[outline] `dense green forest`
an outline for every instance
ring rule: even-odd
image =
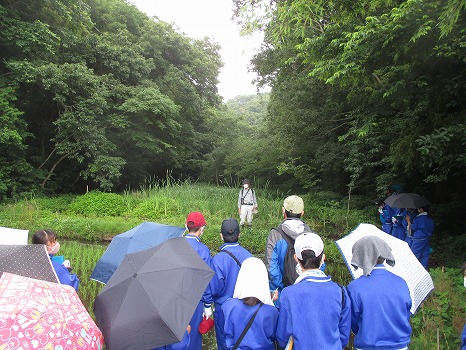
[[[261,51],[252,59],[252,68],[258,75],[257,85],[271,85],[271,93],[237,97],[225,102],[217,92],[218,75],[222,64],[219,45],[208,38],[192,39],[156,17],[150,18],[129,2],[121,0],[0,0],[0,119],[0,195],[3,200],[41,194],[84,193],[88,189],[119,192],[137,188],[168,175],[176,179],[193,179],[224,185],[234,185],[243,177],[287,191],[334,194],[338,198],[365,198],[367,202],[383,195],[386,185],[401,184],[407,192],[419,192],[431,200],[437,233],[465,242],[465,224],[461,214],[465,197],[466,141],[466,0],[352,1],[269,1],[233,0],[235,19],[246,33],[262,29],[266,36]]]

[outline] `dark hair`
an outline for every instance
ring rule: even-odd
[[[301,213],[292,213],[285,209],[285,214],[287,218],[299,218],[301,217]]]
[[[32,237],[32,244],[42,244],[46,245],[50,242],[52,242],[56,240],[57,236],[55,232],[53,230],[49,229],[44,229],[35,232]]]
[[[304,269],[315,269],[320,267],[320,263],[322,259],[323,252],[318,256],[316,258],[315,253],[313,250],[305,250],[301,252],[301,254],[303,259],[298,259],[300,263]]]
[[[227,233],[227,234],[222,233],[223,241],[226,243],[234,243],[238,242],[239,236],[239,232],[234,232],[236,233],[230,233],[232,234]]]
[[[243,303],[249,306],[253,306],[258,304],[262,302],[257,298],[255,297],[246,297],[244,298],[243,299]]]
[[[377,262],[377,264],[383,264],[385,260],[384,258],[378,257]]]
[[[32,237],[32,244],[42,244],[46,245],[49,243],[49,239],[48,234],[45,230],[39,230],[34,233]]]

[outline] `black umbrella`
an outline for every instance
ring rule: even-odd
[[[0,245],[0,277],[3,272],[7,272],[22,276],[51,282],[58,283],[58,279],[45,246],[40,244],[32,244],[28,245]]]
[[[430,202],[424,197],[418,194],[414,193],[403,193],[399,194],[395,194],[388,197],[383,201],[391,207],[396,208],[413,208],[413,209],[422,207],[430,205]]]
[[[97,322],[104,335],[105,343],[109,349],[150,349],[181,341],[188,324],[208,284],[214,273],[184,238],[180,237],[170,239],[157,246],[134,253],[127,254],[108,282],[95,299],[94,310]]]

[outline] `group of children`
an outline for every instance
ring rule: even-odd
[[[381,229],[388,234],[407,242],[413,253],[427,270],[429,261],[429,256],[431,251],[430,242],[434,229],[434,223],[432,219],[428,214],[429,207],[427,206],[416,208],[393,208],[386,204],[382,199],[377,202],[380,220],[382,225]],[[387,188],[386,196],[397,196],[402,190],[393,186]]]
[[[357,241],[352,248],[352,265],[363,270],[363,276],[351,282],[345,287],[338,284],[325,274],[325,261],[324,244],[320,236],[309,228],[301,219],[304,209],[303,200],[297,196],[289,196],[283,203],[284,218],[280,230],[295,234],[293,246],[296,270],[300,274],[292,284],[283,284],[280,278],[270,278],[275,274],[284,274],[284,255],[286,240],[278,233],[272,230],[267,243],[266,265],[239,244],[240,226],[237,220],[232,218],[223,220],[220,230],[220,236],[224,243],[213,257],[208,247],[201,242],[201,237],[207,224],[204,214],[192,211],[186,218],[186,239],[198,254],[215,273],[197,306],[181,342],[161,347],[155,350],[202,350],[202,323],[213,317],[218,350],[286,349],[307,350],[316,349],[341,350],[347,346],[352,331],[354,335],[354,348],[360,350],[379,349],[384,350],[407,349],[411,336],[410,311],[412,302],[407,284],[402,278],[386,270],[384,263],[391,265],[395,263],[391,250],[385,241],[375,236],[367,236]],[[52,258],[57,254],[59,247],[55,233],[50,230],[41,230],[34,234],[32,243],[45,245]],[[79,280],[62,263],[51,261],[61,282],[78,288]],[[414,219],[409,225],[416,228]]]
[[[209,249],[200,240],[207,222],[201,212],[191,212],[186,219],[187,240],[215,273],[207,288],[190,322],[190,328],[182,342],[166,346],[158,349],[202,349],[202,335],[199,331],[199,325],[203,318],[211,317],[213,308],[217,349],[239,349],[243,350],[289,348],[298,349],[344,349],[349,342],[351,330],[354,334],[354,345],[356,349],[407,349],[411,333],[410,319],[411,299],[407,284],[402,278],[386,270],[383,263],[394,264],[394,259],[390,247],[380,238],[373,236],[366,237],[354,244],[352,265],[363,270],[363,276],[353,281],[346,287],[337,284],[322,270],[325,259],[324,244],[320,236],[306,226],[296,224],[303,212],[302,198],[291,195],[284,200],[284,222],[304,229],[294,239],[294,257],[299,275],[294,283],[272,290],[270,280],[270,266],[276,263],[274,253],[267,268],[263,261],[255,257],[238,243],[240,235],[240,225],[236,219],[227,219],[222,222],[220,235],[224,243],[212,259]],[[280,250],[281,245],[276,242],[272,250]],[[296,218],[292,214],[299,212]]]

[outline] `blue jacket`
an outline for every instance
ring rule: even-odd
[[[413,253],[418,259],[425,268],[427,268],[429,259],[430,247],[430,239],[433,233],[434,229],[434,224],[432,219],[428,216],[426,212],[424,212],[417,215],[412,222],[411,227],[411,236],[406,236],[406,241],[410,247]]]
[[[465,325],[462,332],[462,345],[461,350],[466,350],[466,323]]]
[[[388,205],[386,203],[382,209],[382,213],[379,214],[379,217],[382,224],[382,231],[387,232],[385,233],[391,234],[392,226],[392,221],[393,209]]]
[[[273,306],[264,304],[258,312],[254,320],[239,346],[237,350],[275,350],[273,342],[276,340],[276,332],[279,313],[277,309]],[[249,306],[245,304],[242,299],[230,298],[225,301],[222,306],[222,310],[224,321],[224,330],[226,346],[228,350],[233,349],[234,345],[239,338],[245,327],[253,314],[260,305]]]
[[[240,267],[228,253],[218,252],[212,260],[212,264],[215,275],[211,280],[209,285],[215,305],[214,315],[215,323],[215,330],[217,341],[218,349],[224,348],[225,344],[225,337],[223,329],[223,320],[222,305],[227,299],[232,297],[233,295]],[[246,259],[253,256],[250,252],[244,248],[240,246],[238,242],[233,243],[225,243],[220,247],[220,251],[224,251],[226,250],[232,253],[238,260],[241,264]]]
[[[293,336],[295,350],[340,350],[347,345],[350,334],[351,314],[351,303],[345,288],[340,287],[321,271],[312,276],[308,276],[299,282],[284,288],[281,294],[281,304],[277,329],[277,339],[281,347],[285,347],[290,337]]]
[[[200,324],[202,320],[203,311],[205,306],[209,307],[212,302],[212,298],[209,287],[207,287],[203,295],[201,300],[198,304],[191,319],[190,323],[191,327],[190,338],[189,344],[187,345],[186,349],[195,350],[201,350],[202,346],[202,334],[198,330]],[[209,248],[205,244],[201,243],[199,237],[194,235],[188,234],[185,237],[187,240],[198,254],[206,263],[210,267],[212,268],[212,259]]]
[[[77,293],[79,286],[80,282],[76,274],[74,274],[70,273],[68,269],[61,263],[52,260],[51,262],[59,280],[60,284],[63,284],[72,286],[76,291]]]
[[[269,234],[267,242],[266,253],[266,266],[268,267],[269,277],[269,285],[271,292],[278,288],[279,292],[284,288],[283,281],[282,283],[284,268],[284,261],[288,245],[281,235],[276,229],[272,229]],[[290,218],[285,220],[279,225],[287,236],[289,236],[294,241],[298,235],[304,232],[312,232],[305,222],[296,218]]]
[[[406,229],[403,225],[403,222],[404,218],[407,214],[407,213],[406,209],[400,208],[393,208],[393,214],[392,219],[394,218],[396,220],[392,220],[392,227],[391,235],[404,241],[406,236]]]
[[[354,346],[359,349],[365,350],[381,349],[385,350],[405,348],[410,342],[411,328],[409,321],[411,316],[410,311],[412,303],[408,287],[404,279],[386,270],[383,264],[377,264],[369,276],[362,276],[350,282],[347,288],[351,303],[351,329],[355,335]]]

